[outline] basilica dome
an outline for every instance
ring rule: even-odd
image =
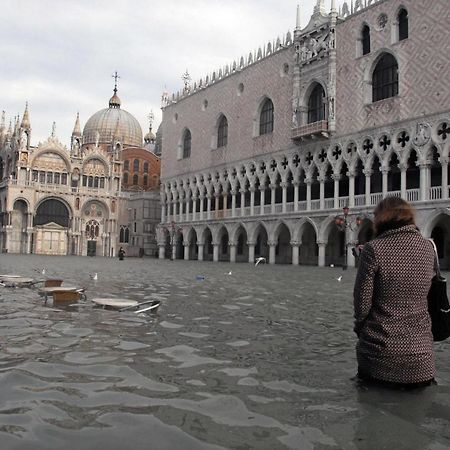
[[[92,115],[85,124],[83,131],[83,144],[94,144],[98,141],[99,144],[111,144],[114,137],[119,139],[124,147],[141,147],[143,144],[143,135],[141,127],[135,117],[128,112],[120,108],[121,103],[117,93],[117,89],[114,89],[114,93],[109,102],[109,107],[101,110]]]

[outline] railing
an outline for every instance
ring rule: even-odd
[[[292,129],[292,139],[297,139],[314,135],[320,134],[326,137],[328,136],[328,122],[324,120],[315,122],[298,127]]]
[[[210,215],[211,220],[219,220],[227,218],[232,218],[251,217],[251,207],[246,205],[246,208],[236,207],[234,217],[233,217],[231,208],[224,210],[211,210]],[[383,192],[378,192],[369,194],[369,204],[366,203],[366,194],[359,194],[354,196],[354,207],[361,208],[371,208],[379,203],[383,198]],[[283,207],[282,203],[276,203],[274,213],[272,213],[272,204],[263,204],[262,215],[273,215],[280,216],[286,214],[296,213],[294,201],[285,204],[285,212],[283,212]],[[345,206],[349,206],[349,195],[338,199],[339,208],[334,208],[334,198],[327,198],[323,199],[323,210],[333,209],[340,210]],[[443,198],[442,186],[432,186],[428,192],[428,200],[435,201],[447,200],[450,196],[447,191],[447,199]],[[421,190],[416,188],[406,190],[406,200],[413,203],[421,201]],[[193,220],[193,214],[183,214],[181,221],[179,213],[174,216],[169,214],[166,219],[166,223],[170,223],[172,219],[176,222],[188,222]],[[310,211],[316,213],[321,210],[321,203],[320,199],[311,199]],[[307,201],[303,200],[298,202],[297,211],[303,213],[308,211],[307,206]],[[386,196],[402,197],[402,191],[398,190],[396,191],[387,191]],[[261,205],[254,205],[253,210],[253,216],[261,215]],[[208,220],[208,212],[204,211],[202,220]],[[196,211],[196,221],[200,221],[200,212]],[[448,189],[450,191],[450,185]]]

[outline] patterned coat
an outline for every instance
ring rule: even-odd
[[[359,339],[356,349],[359,369],[374,378],[385,381],[397,383],[418,383],[433,379],[435,374],[433,344],[430,319],[427,309],[427,296],[434,273],[434,251],[431,243],[422,237],[414,225],[407,225],[400,228],[387,231],[365,245],[361,253],[359,268],[354,288],[355,331]]]

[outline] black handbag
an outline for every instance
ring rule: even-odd
[[[433,245],[435,253],[435,275],[432,279],[432,283],[428,295],[428,311],[431,319],[433,339],[435,341],[442,341],[450,337],[450,306],[447,294],[447,285],[446,278],[442,277],[439,265],[439,260],[436,247],[434,241],[430,239],[430,241]]]

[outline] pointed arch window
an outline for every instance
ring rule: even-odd
[[[262,107],[260,115],[260,135],[268,134],[273,132],[274,124],[274,107],[273,103],[270,99],[266,99]]]
[[[128,173],[124,173],[123,176],[123,184],[126,185],[128,184]]]
[[[134,186],[138,185],[138,175],[136,174],[134,174],[133,179],[133,185],[136,185]]]
[[[310,95],[308,102],[308,123],[312,123],[321,121],[325,119],[325,93],[323,88],[320,84],[316,84],[316,85]]]
[[[373,101],[374,102],[384,99],[393,97],[398,95],[398,65],[394,56],[388,53],[385,53],[378,62],[374,70],[372,79]]]
[[[124,163],[124,170],[128,171],[129,169],[129,160],[125,160]]]
[[[139,160],[137,159],[135,159],[133,163],[133,170],[134,172],[138,172],[139,170]]]
[[[223,147],[227,145],[228,135],[228,122],[226,117],[222,116],[220,120],[218,128],[217,143],[217,147]]]
[[[364,55],[369,54],[371,50],[370,33],[370,29],[368,25],[365,25],[362,30],[361,40],[362,46],[362,55]]]
[[[398,31],[399,41],[406,39],[409,37],[409,25],[408,14],[407,10],[402,8],[399,12],[398,17]]]
[[[145,162],[143,166],[143,169],[144,173],[148,173],[149,171],[149,163],[147,162]]]
[[[190,130],[187,129],[184,134],[183,139],[183,159],[188,158],[190,157],[191,153],[191,134]]]
[[[146,175],[144,175],[143,180],[143,186],[146,187],[148,186],[148,176]]]

